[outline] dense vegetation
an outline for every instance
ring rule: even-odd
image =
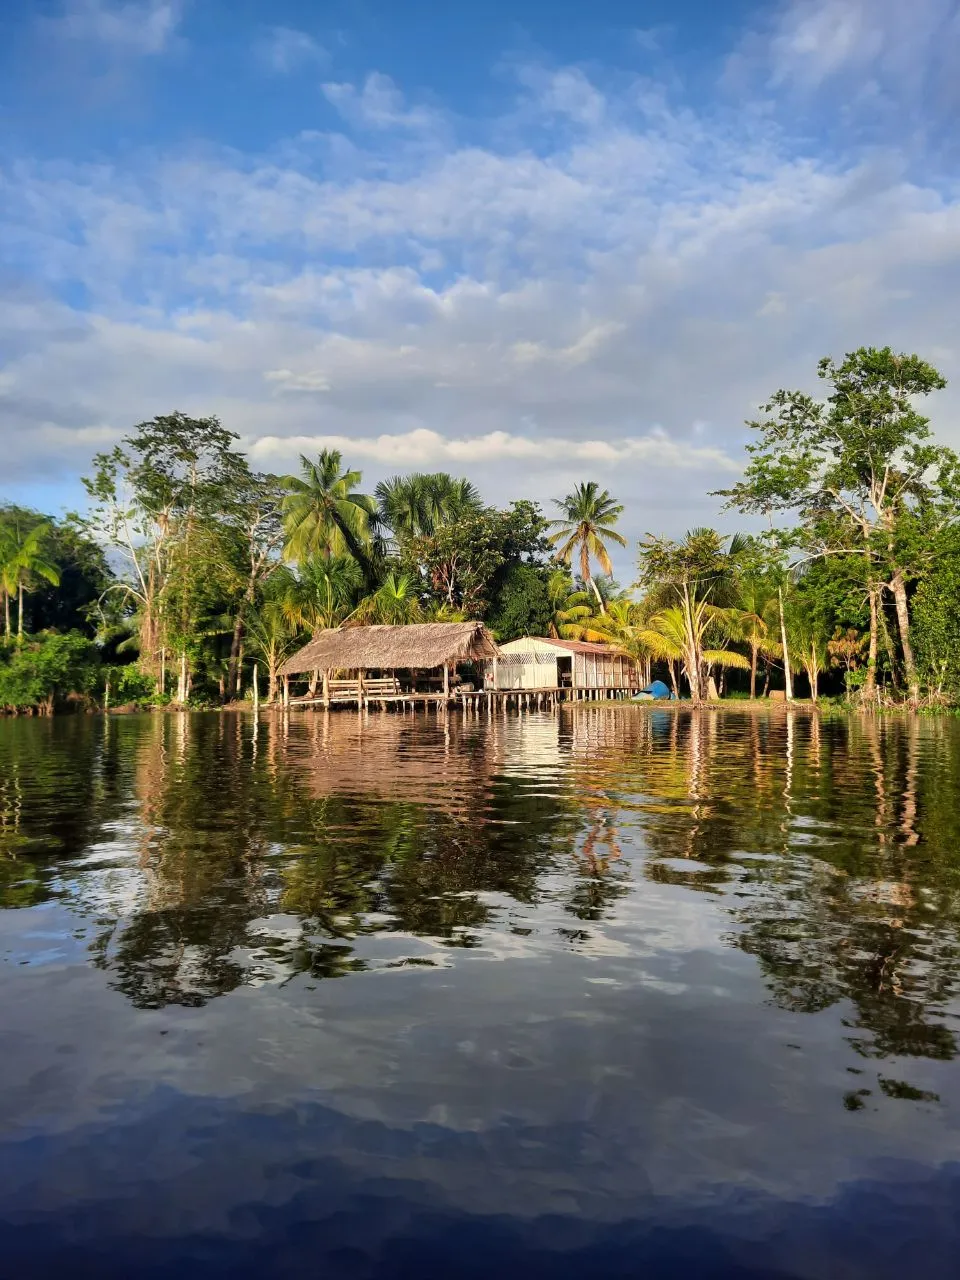
[[[247,695],[256,662],[272,699],[283,660],[312,634],[341,624],[484,618],[502,642],[527,633],[579,638],[620,645],[682,695],[699,700],[736,692],[817,698],[823,689],[865,702],[948,703],[960,697],[960,468],[956,454],[935,443],[919,403],[946,383],[937,371],[917,356],[863,348],[838,363],[821,361],[824,398],[779,390],[763,408],[741,482],[720,494],[727,508],[765,519],[763,534],[724,537],[713,529],[694,529],[679,541],[649,535],[640,542],[637,583],[626,592],[613,581],[609,547],[626,544],[617,526],[624,509],[607,491],[588,481],[557,502],[555,519],[528,500],[488,507],[469,480],[443,474],[398,476],[365,493],[361,476],[333,449],[301,460],[298,475],[278,476],[253,472],[232,434],[215,419],[169,414],[137,425],[117,448],[94,458],[87,511],[60,521],[14,506],[0,508],[0,590],[4,627],[0,655],[0,708],[50,710],[70,700],[91,704],[224,702]]]

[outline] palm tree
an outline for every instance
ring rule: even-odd
[[[299,643],[298,630],[287,614],[282,596],[274,595],[261,602],[258,608],[249,615],[247,623],[247,638],[252,650],[262,657],[267,667],[268,679],[267,702],[276,701],[279,671],[283,663],[296,649]]]
[[[591,556],[605,574],[612,574],[613,568],[606,545],[607,540],[626,548],[626,539],[613,528],[625,508],[613,499],[606,489],[600,490],[596,482],[591,481],[576,486],[573,493],[554,503],[563,513],[562,518],[552,521],[557,530],[549,539],[556,548],[559,559],[565,563],[572,564],[574,553],[579,552],[580,576],[586,588],[595,593],[601,612],[605,611],[604,601],[591,575]]]
[[[4,607],[4,631],[7,642],[11,637],[11,599],[16,593],[16,575],[14,569],[14,562],[16,550],[16,540],[13,524],[4,519],[0,523],[0,595],[2,595]]]
[[[422,621],[424,614],[416,580],[408,574],[389,572],[376,592],[364,599],[351,616],[351,621],[368,624],[373,623],[398,625]]]
[[[552,638],[583,639],[588,620],[594,615],[588,592],[577,590],[564,570],[556,569],[550,575],[547,581],[547,593],[551,615],[547,630]]]
[[[291,625],[308,631],[315,636],[321,631],[341,625],[352,611],[362,587],[362,576],[356,561],[346,554],[327,558],[316,556],[299,563],[296,576],[287,569],[277,571],[271,584],[271,594],[281,601],[282,609]]]
[[[707,648],[710,641],[722,642],[736,625],[735,615],[702,599],[691,602],[687,607],[678,605],[663,609],[652,617],[638,635],[640,642],[646,645],[650,653],[670,663],[672,673],[676,664],[681,664],[694,700],[699,701],[702,689],[707,688],[711,666],[749,670],[749,661],[742,653],[726,648]]]
[[[18,602],[17,641],[22,644],[24,632],[24,595],[31,590],[36,579],[40,577],[54,586],[59,586],[60,578],[58,567],[47,558],[44,544],[51,527],[48,522],[42,521],[25,531],[18,518],[9,528],[1,546],[0,580],[5,598],[5,635],[10,638],[9,600],[16,594]]]
[[[750,699],[756,698],[756,682],[758,659],[760,655],[770,658],[779,655],[783,649],[776,639],[776,630],[778,623],[778,598],[776,592],[770,585],[759,579],[747,579],[740,584],[735,599],[737,637],[750,647]]]
[[[469,514],[474,514],[483,509],[479,493],[471,482],[464,478],[455,478],[445,473],[414,473],[406,476],[396,476],[378,484],[375,491],[380,519],[393,533],[398,542],[403,543],[418,537],[431,535],[441,526]]]
[[[658,649],[652,647],[646,635],[647,626],[642,605],[625,597],[609,601],[605,615],[593,620],[588,632],[581,638],[613,644],[628,654],[642,670],[645,684],[650,682],[650,662],[652,656],[661,656]]]
[[[797,607],[788,612],[786,621],[788,638],[791,654],[803,667],[808,679],[812,701],[818,701],[818,686],[819,676],[826,668],[829,656],[826,637],[811,615]]]
[[[356,491],[362,479],[362,472],[343,470],[341,451],[323,449],[314,463],[301,454],[301,476],[284,476],[280,483],[287,492],[281,502],[286,538],[283,558],[299,562],[318,555],[327,558],[347,554],[356,559],[368,580],[373,577],[377,507],[374,498]]]

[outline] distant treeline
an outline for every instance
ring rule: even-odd
[[[527,634],[592,640],[617,646],[636,657],[648,679],[658,675],[693,701],[727,695],[841,696],[865,703],[949,704],[960,696],[960,467],[955,453],[936,443],[919,405],[946,382],[920,357],[865,348],[819,366],[823,398],[781,389],[761,409],[741,482],[719,494],[727,508],[766,518],[763,535],[724,537],[711,528],[694,529],[677,541],[648,534],[639,544],[637,580],[629,590],[613,582],[610,546],[627,546],[617,526],[625,508],[594,481],[585,480],[546,513],[532,500],[488,507],[471,481],[441,473],[399,475],[364,493],[362,478],[334,449],[301,459],[296,475],[255,473],[221,422],[174,413],[136,425],[118,447],[93,459],[86,512],[60,520],[12,505],[0,507],[0,595],[4,608],[0,650],[0,709],[51,711],[62,705],[207,704],[247,697],[256,663],[266,699],[276,697],[278,669],[289,654],[323,628],[371,622],[484,619],[502,642]]]

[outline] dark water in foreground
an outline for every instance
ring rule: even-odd
[[[595,1277],[956,1277],[960,1263],[960,725],[943,722],[868,721],[584,706],[561,715],[484,721],[339,713],[260,720],[202,715],[0,722],[0,1272],[3,1277]]]

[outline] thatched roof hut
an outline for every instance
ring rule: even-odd
[[[459,662],[480,661],[496,657],[498,650],[492,635],[480,621],[460,623],[438,623],[395,625],[348,626],[324,631],[289,659],[280,670],[282,677],[317,671],[424,670],[446,667]]]

